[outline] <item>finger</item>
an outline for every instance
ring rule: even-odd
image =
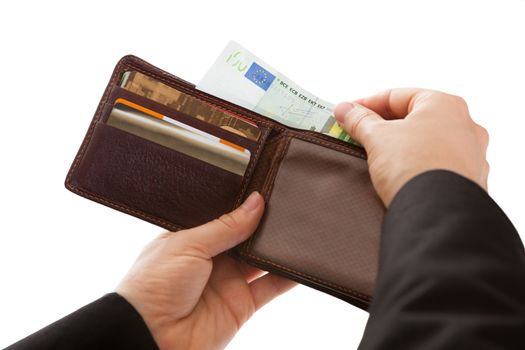
[[[401,119],[405,117],[409,114],[418,98],[424,93],[431,91],[417,88],[399,88],[397,89],[393,89],[387,90],[375,95],[356,100],[354,102],[374,111],[385,119]]]
[[[210,281],[216,281],[216,283],[221,283],[221,281],[230,280],[235,280],[244,281],[245,283],[249,283],[262,275],[264,271],[237,260],[229,256],[225,253],[221,253],[213,258],[213,269],[210,277]]]
[[[476,130],[478,134],[482,144],[485,150],[486,151],[489,145],[489,141],[490,137],[488,132],[485,128],[478,124],[476,124]]]
[[[297,283],[285,278],[271,273],[267,273],[267,274],[255,280],[249,284],[253,298],[256,310],[257,310],[276,297],[282,294],[297,285]]]
[[[236,261],[236,263],[243,276],[244,279],[249,283],[263,275],[266,272],[256,267],[252,266],[240,261]]]
[[[384,120],[380,115],[369,109],[358,104],[345,102],[338,105],[335,110],[334,113],[337,120],[344,130],[354,139],[364,145],[365,149],[369,149],[374,135],[373,131],[376,126],[384,122]]]
[[[179,232],[179,240],[183,241],[190,247],[195,249],[202,254],[204,258],[210,258],[219,254],[237,245],[249,237],[254,231],[258,224],[264,209],[264,201],[261,195],[254,191],[245,201],[244,203],[232,212],[223,215],[219,218],[197,227]]]

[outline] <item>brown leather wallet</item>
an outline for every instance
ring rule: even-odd
[[[231,255],[259,268],[278,274],[337,297],[364,309],[368,308],[374,289],[378,258],[380,231],[385,208],[374,190],[369,177],[365,153],[363,149],[319,133],[291,128],[251,111],[195,89],[194,85],[157,68],[135,56],[126,56],[119,61],[111,77],[82,144],[73,162],[65,182],[66,188],[79,195],[173,231],[200,225],[236,208],[255,189],[264,196],[268,207],[256,232],[246,241],[231,250]],[[140,104],[149,101],[122,88],[117,84],[125,71],[138,71],[211,105],[254,122],[262,132],[256,142],[230,133],[229,140],[250,149],[251,155],[246,172],[241,176],[106,124],[107,119],[117,98],[123,97]],[[201,121],[203,130],[207,123]]]

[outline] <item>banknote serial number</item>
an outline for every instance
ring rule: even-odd
[[[306,96],[298,91],[298,90],[291,86],[287,83],[281,80],[280,80],[279,84],[285,89],[286,89],[291,93],[296,96],[300,99],[306,102],[319,109],[326,109],[326,106],[319,103],[313,99]]]

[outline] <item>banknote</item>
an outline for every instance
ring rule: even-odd
[[[303,89],[290,79],[280,73],[234,41],[230,41],[224,50],[204,77],[197,86],[198,89],[244,107],[288,126],[295,128],[319,132],[350,143],[357,144],[338,124],[334,116],[335,105],[324,100]]]
[[[194,97],[184,93],[153,78],[136,71],[128,71],[123,74],[120,82],[120,86],[125,89],[139,95],[155,101],[183,113],[220,127],[234,133],[252,140],[257,141],[261,133],[259,128],[252,121],[235,116],[216,107],[210,105]]]

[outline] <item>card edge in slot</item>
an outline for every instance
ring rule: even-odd
[[[131,96],[129,99],[132,102],[179,121],[220,138],[223,138],[228,141],[241,146],[249,150],[254,149],[258,146],[260,139],[256,141],[234,133],[217,126],[184,113],[158,102],[125,89],[117,85],[113,89],[108,101],[108,103],[115,103],[118,98],[127,99],[127,95]],[[186,119],[186,121],[182,121],[179,119]],[[262,135],[262,129],[260,128]]]

